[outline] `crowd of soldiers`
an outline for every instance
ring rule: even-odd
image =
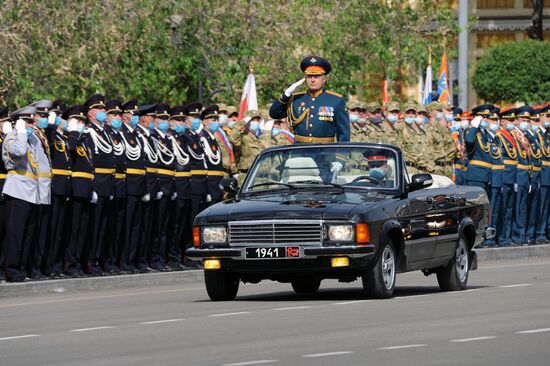
[[[264,148],[293,143],[293,138],[282,121],[265,122],[258,111],[249,111],[240,122],[235,107],[211,105],[204,108],[198,101],[172,107],[164,103],[140,105],[136,99],[124,102],[115,99],[106,101],[103,95],[95,94],[82,105],[66,106],[60,101],[41,100],[9,114],[7,108],[0,108],[2,159],[0,166],[0,187],[2,194],[0,205],[0,276],[10,282],[55,278],[169,271],[200,267],[198,262],[188,261],[184,255],[185,249],[192,245],[192,221],[199,211],[223,199],[220,182],[223,177],[245,175],[256,155]]]
[[[383,108],[376,103],[348,103],[351,126],[351,140],[394,144],[402,149],[410,173],[425,172],[451,177],[456,184],[483,187],[490,198],[491,224],[496,230],[495,238],[484,242],[482,246],[513,246],[531,244],[547,244],[550,225],[550,109],[550,103],[545,106],[523,106],[515,108],[499,108],[490,104],[479,105],[470,112],[465,112],[448,104],[433,102],[425,106],[410,102],[401,109],[398,103],[390,102]]]

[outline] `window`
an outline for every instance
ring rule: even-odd
[[[480,9],[505,9],[514,8],[515,2],[515,0],[477,0],[477,8]]]

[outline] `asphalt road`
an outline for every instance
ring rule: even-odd
[[[398,274],[396,298],[388,300],[364,300],[360,290],[360,281],[349,284],[324,281],[318,294],[309,296],[295,295],[289,285],[267,282],[256,285],[242,285],[236,302],[210,303],[202,285],[180,285],[46,295],[0,299],[0,365],[118,365],[392,365],[550,365],[550,262],[547,257],[522,260],[480,263],[480,270],[471,273],[469,291],[440,293],[434,276],[426,277],[420,273]]]

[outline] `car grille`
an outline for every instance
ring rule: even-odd
[[[263,245],[280,244],[318,244],[322,242],[322,222],[318,220],[309,220],[305,221],[291,220],[271,220],[268,221],[229,222],[229,242],[231,245],[240,244],[256,244]]]

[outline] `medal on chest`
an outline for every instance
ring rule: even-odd
[[[329,106],[321,106],[318,111],[318,116],[319,120],[324,121],[333,121],[334,113],[334,108]]]

